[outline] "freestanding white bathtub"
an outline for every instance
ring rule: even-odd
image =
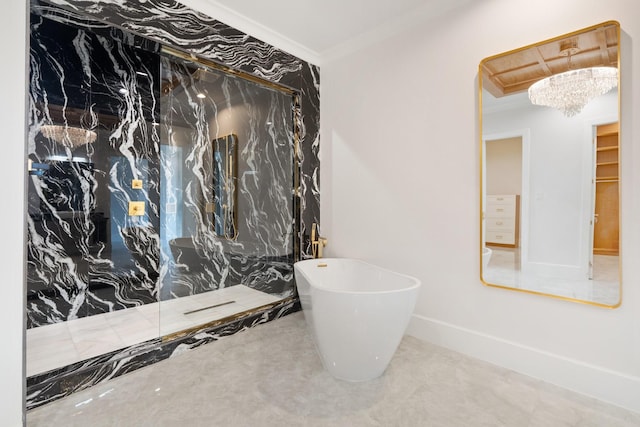
[[[294,269],[296,283],[305,319],[313,337],[323,364],[330,374],[337,378],[349,381],[367,381],[382,375],[394,354],[404,334],[413,311],[421,283],[418,279],[382,268],[356,259],[340,258],[322,258],[295,262]]]

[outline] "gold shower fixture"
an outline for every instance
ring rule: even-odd
[[[319,236],[317,223],[313,223],[311,233],[311,240],[312,252],[313,258],[323,258],[323,251],[324,245],[325,247],[328,242],[326,238]]]

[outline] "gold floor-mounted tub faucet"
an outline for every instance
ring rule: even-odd
[[[323,249],[327,243],[327,239],[323,237],[319,236],[317,223],[313,223],[311,233],[311,240],[312,252],[313,258],[323,258]]]

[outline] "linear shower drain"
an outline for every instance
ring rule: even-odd
[[[229,301],[222,303],[209,306],[195,310],[185,312],[182,314],[186,315],[202,311],[210,309],[215,308],[226,305],[235,303],[237,301],[231,300],[233,301]]]

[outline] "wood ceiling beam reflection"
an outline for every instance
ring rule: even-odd
[[[551,76],[553,73],[542,55],[539,48],[536,47],[532,49],[532,50],[538,60],[538,63],[541,69],[542,69],[546,76]]]
[[[610,66],[609,54],[608,49],[607,43],[606,36],[604,29],[599,29],[601,30],[596,32],[596,37],[598,42],[601,58],[604,66]]]
[[[482,62],[483,88],[496,97],[500,97],[525,91],[534,83],[543,78],[575,68],[584,68],[598,66],[617,66],[617,52],[618,46],[617,25],[609,23],[605,25],[596,26],[589,30],[575,33],[549,41],[519,49],[506,54],[496,56]],[[577,38],[580,50],[571,56],[569,61],[567,57],[560,52],[560,43],[573,38]]]

